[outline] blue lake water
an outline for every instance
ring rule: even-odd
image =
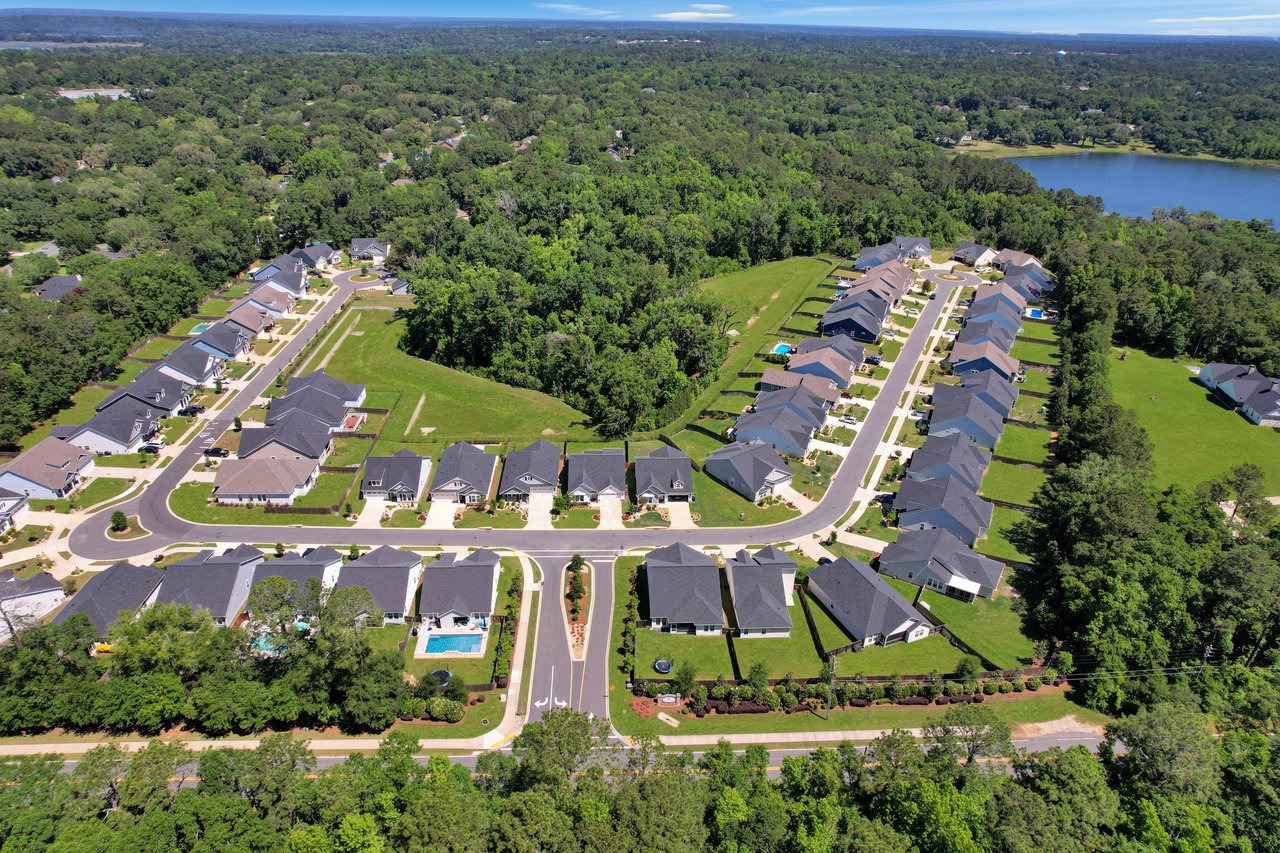
[[[1079,193],[1101,197],[1107,210],[1131,216],[1149,217],[1154,207],[1169,209],[1180,205],[1193,212],[1209,210],[1224,218],[1280,220],[1280,168],[1231,163],[1134,154],[1083,153],[1038,157],[1014,157],[1006,159],[1034,175],[1041,186],[1054,189],[1069,188]]]

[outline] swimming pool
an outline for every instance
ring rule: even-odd
[[[210,328],[213,324],[209,322],[202,322],[193,327],[190,333],[192,335],[198,335]]]
[[[1043,309],[1031,308],[1027,310],[1027,314],[1030,318],[1035,319],[1044,319],[1044,314]]]
[[[779,342],[773,347],[772,352],[774,354],[790,354],[792,350],[792,346],[790,344],[783,342]]]
[[[478,653],[483,643],[483,637],[478,635],[462,634],[442,634],[428,636],[425,650],[427,654],[452,652],[457,653],[471,654]]]

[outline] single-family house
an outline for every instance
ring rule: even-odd
[[[38,297],[50,301],[56,301],[67,295],[81,288],[82,276],[77,275],[53,275],[34,288],[32,292]]]
[[[193,339],[195,346],[224,361],[234,361],[247,352],[250,346],[250,335],[237,324],[224,320],[212,324]]]
[[[62,583],[45,571],[27,579],[18,578],[12,571],[2,571],[0,575],[0,643],[9,640],[14,632],[22,630],[33,625],[60,605],[66,598]]]
[[[478,503],[488,500],[493,484],[498,458],[473,445],[460,441],[447,447],[442,453],[430,489],[430,500],[456,503]]]
[[[1017,386],[994,371],[980,371],[965,375],[962,379],[960,387],[971,391],[998,412],[1002,418],[1008,418],[1018,398]]]
[[[49,436],[21,453],[0,469],[0,487],[11,493],[25,496],[30,499],[62,499],[73,493],[94,470],[94,456],[77,446]]]
[[[932,396],[933,408],[929,416],[929,435],[945,436],[952,433],[958,433],[985,448],[994,448],[1004,430],[1004,420],[1001,414],[974,389],[948,385],[936,385]]]
[[[560,481],[561,452],[559,447],[545,440],[538,440],[507,455],[500,480],[498,498],[507,501],[528,501],[531,495],[555,495]]]
[[[1055,284],[1051,275],[1038,264],[1029,264],[1025,265],[1009,265],[1004,269],[1005,274],[1002,282],[1017,289],[1026,298],[1029,303],[1042,301],[1043,297],[1054,290]]]
[[[744,549],[726,560],[726,576],[734,614],[734,624],[738,637],[789,637],[792,625],[788,604],[793,601],[792,589],[795,581],[796,567],[794,560],[774,546],[768,546],[751,555]]]
[[[1008,381],[1018,372],[1020,366],[1018,360],[999,348],[995,343],[988,341],[976,344],[955,344],[947,357],[947,362],[952,366],[954,373],[960,376],[985,371],[994,371]]]
[[[900,260],[900,252],[897,246],[891,242],[885,244],[861,249],[854,262],[853,269],[857,271],[865,271],[887,262]]]
[[[1005,325],[987,314],[976,319],[967,321],[954,337],[955,343],[975,345],[989,342],[993,343],[1000,349],[1006,352],[1010,351],[1016,339],[1016,332],[1011,330]]]
[[[854,641],[858,650],[875,645],[887,646],[901,642],[914,642],[928,637],[933,631],[931,624],[882,578],[864,563],[843,557],[811,570],[806,580],[806,587],[815,600],[820,603]]]
[[[377,239],[365,237],[366,238],[353,238],[351,241],[349,254],[352,261],[366,261],[381,265],[389,254],[389,245]]]
[[[274,259],[251,271],[249,275],[253,280],[261,282],[281,273],[292,273],[299,272],[306,273],[306,263],[288,254],[283,254]]]
[[[84,424],[58,429],[56,434],[68,443],[100,455],[136,453],[158,430],[161,414],[155,409],[130,398],[126,398],[115,405],[97,414]]]
[[[1280,426],[1280,381],[1273,380],[1269,386],[1261,386],[1240,406],[1240,412],[1249,420],[1256,425],[1275,428]]]
[[[401,449],[389,456],[371,456],[366,459],[360,492],[363,498],[381,498],[392,503],[416,504],[425,493],[430,469],[430,460],[407,449]]]
[[[153,365],[145,370],[125,387],[111,394],[94,408],[100,413],[117,405],[134,408],[140,405],[153,409],[157,418],[171,417],[190,403],[193,387],[190,383],[163,372]]]
[[[604,498],[624,499],[627,495],[625,451],[619,447],[586,450],[568,455],[566,467],[566,484],[565,495],[572,501],[582,503],[592,503]]]
[[[977,445],[965,435],[957,431],[943,435],[930,433],[921,447],[913,452],[906,469],[906,477],[910,479],[927,480],[950,476],[956,478],[974,492],[978,490],[991,460],[992,452]]]
[[[252,307],[269,313],[273,319],[278,320],[295,309],[296,301],[293,295],[269,288],[258,288],[227,310],[229,315],[244,307]]]
[[[1280,425],[1280,382],[1261,373],[1255,365],[1211,363],[1203,366],[1198,375],[1199,381],[1212,390],[1219,399],[1231,408],[1237,410],[1255,424],[1272,427]]]
[[[232,625],[243,609],[249,594],[255,569],[265,560],[262,551],[247,545],[241,545],[218,554],[211,550],[204,550],[192,557],[175,563],[166,569],[155,603],[185,605],[197,610],[206,610],[218,626]]]
[[[189,340],[180,344],[159,363],[158,369],[169,375],[182,380],[193,386],[204,386],[212,383],[223,374],[224,359],[199,346],[193,341]]]
[[[136,566],[126,562],[119,562],[102,571],[92,574],[53,619],[54,624],[64,624],[74,615],[83,615],[88,618],[99,638],[105,637],[111,624],[124,615],[132,616],[156,601],[165,572],[152,566]]]
[[[341,400],[316,388],[307,388],[271,400],[264,421],[267,426],[290,424],[300,425],[308,422],[329,432],[339,431],[343,426],[348,414],[348,409]]]
[[[941,527],[946,529],[971,548],[991,526],[992,506],[957,478],[948,476],[926,480],[908,478],[903,481],[893,500],[893,506],[897,513],[899,527],[904,530],[924,530]]]
[[[302,553],[286,553],[278,558],[266,560],[255,567],[251,583],[251,589],[260,582],[272,577],[278,577],[297,586],[295,602],[300,603],[308,588],[312,579],[317,580],[324,589],[331,589],[336,585],[342,565],[342,557],[336,550],[326,547],[309,548]],[[306,613],[300,608],[297,616],[302,617],[315,614]]]
[[[721,634],[724,627],[720,569],[714,558],[678,542],[649,552],[645,559],[645,584],[647,607],[643,615],[650,628],[673,633],[691,633],[699,635]]]
[[[775,391],[760,392],[753,404],[752,411],[758,413],[777,408],[787,408],[797,415],[807,424],[817,430],[825,421],[830,405],[824,398],[818,396],[804,386],[795,386]]]
[[[436,628],[453,628],[463,626],[487,626],[496,606],[500,569],[500,557],[492,551],[481,548],[462,557],[448,552],[423,568],[418,611],[424,622]]]
[[[712,452],[706,458],[703,468],[706,474],[750,500],[757,501],[775,494],[791,482],[793,474],[784,461],[770,445],[762,443],[745,443],[735,442]]]
[[[1020,315],[1024,312],[1028,301],[1016,288],[1002,282],[997,282],[993,284],[980,286],[976,290],[972,305],[972,309],[977,309],[984,305],[997,301],[1005,302]]]
[[[258,305],[249,299],[245,299],[236,304],[227,313],[226,322],[236,328],[242,331],[250,340],[274,327],[276,316],[265,308]]]
[[[292,421],[288,422],[265,427],[246,427],[241,432],[237,456],[241,459],[292,459],[310,460],[320,464],[334,448],[331,433],[322,425],[309,421]]]
[[[879,558],[879,572],[970,603],[977,597],[991,598],[1000,583],[1005,567],[1001,562],[978,554],[943,527],[934,529],[905,531],[896,542],[889,544]]]
[[[301,265],[293,269],[274,273],[259,280],[258,284],[247,293],[251,297],[264,292],[275,292],[288,297],[295,301],[303,297],[309,289],[309,281],[307,270]]]
[[[373,599],[374,609],[384,623],[403,624],[407,613],[412,611],[413,599],[423,572],[422,557],[414,553],[386,546],[382,546],[341,567],[335,589],[362,587],[369,591]],[[376,614],[364,614],[371,617]]]
[[[1004,271],[1010,266],[1018,267],[1032,265],[1039,267],[1043,266],[1039,259],[1034,256],[1024,252],[1006,248],[998,251],[992,259],[992,265],[998,269]]]
[[[890,312],[890,305],[871,292],[863,292],[858,294],[847,293],[828,308],[820,321],[820,333],[825,336],[842,334],[850,336],[859,341],[874,342],[880,335],[884,322]]]
[[[387,281],[388,289],[391,295],[410,295],[411,291],[411,286],[408,281],[398,276]]]
[[[790,355],[787,366],[788,372],[812,375],[827,379],[840,388],[846,388],[851,384],[855,371],[861,362],[855,363],[833,348],[826,348]],[[849,337],[842,335],[838,337]]]
[[[29,509],[29,500],[27,496],[10,490],[6,488],[0,488],[0,536],[21,526]]]
[[[214,497],[219,503],[243,505],[263,504],[278,505],[292,505],[295,500],[307,494],[318,479],[320,463],[317,459],[302,457],[280,457],[259,455],[249,458],[226,459],[219,464],[214,477]]]
[[[780,453],[801,458],[805,456],[814,434],[814,427],[807,418],[788,406],[780,405],[765,409],[747,412],[740,416],[735,423],[733,437],[736,442],[767,444]],[[788,393],[784,391],[770,393],[779,394]]]
[[[634,461],[636,504],[661,504],[669,502],[689,502],[694,501],[692,463],[690,457],[679,449],[665,445]]]
[[[931,258],[932,249],[931,242],[928,238],[920,237],[894,236],[892,243],[899,252],[899,261]]]
[[[1015,335],[1022,327],[1023,317],[1019,310],[1002,299],[987,301],[981,304],[972,306],[966,311],[962,322],[967,325],[973,323],[991,323],[999,325]]]
[[[987,266],[991,264],[996,254],[995,250],[987,246],[967,241],[961,243],[953,254],[952,259],[972,267]]]
[[[340,263],[342,259],[340,252],[326,243],[315,243],[296,250],[290,253],[292,257],[304,263],[308,269],[323,271],[333,265]]]
[[[848,335],[837,334],[827,337],[810,337],[804,338],[793,347],[793,355],[803,355],[827,349],[833,350],[852,363],[855,370],[863,365],[865,358],[865,348]]]
[[[778,368],[771,367],[765,369],[759,382],[759,390],[764,393],[802,386],[823,400],[830,406],[839,401],[842,392],[829,379],[802,373],[794,373]]]

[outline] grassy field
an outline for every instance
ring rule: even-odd
[[[462,517],[454,523],[455,528],[473,529],[477,528],[516,529],[525,527],[526,521],[521,512],[514,510],[506,510],[496,511],[491,515],[485,512],[467,510],[462,513]]]
[[[698,527],[757,526],[773,524],[799,515],[799,511],[780,503],[764,506],[758,506],[699,470],[693,473],[695,501],[693,511],[699,516]]]
[[[995,450],[996,455],[1009,458],[1039,463],[1047,462],[1049,458],[1049,445],[1051,434],[1047,431],[1016,424],[1007,424]]]
[[[636,659],[637,677],[659,677],[653,669],[653,663],[660,658],[672,661],[676,670],[686,663],[691,663],[699,679],[713,679],[721,675],[732,680],[734,673],[726,639],[723,635],[697,636],[688,634],[666,633],[655,631],[640,625],[636,632]]]
[[[213,487],[213,483],[189,483],[181,485],[170,494],[169,502],[171,510],[178,516],[194,522],[208,524],[255,524],[273,526],[286,526],[298,524],[313,526],[350,526],[351,522],[336,514],[266,513],[262,506],[239,507],[220,507],[208,503]],[[321,488],[318,483],[309,498]],[[358,512],[357,501],[353,500],[353,509]]]
[[[1010,351],[1010,355],[1019,360],[1039,364],[1057,365],[1061,362],[1057,343],[1028,340],[1024,338],[1017,338]]]
[[[982,483],[980,494],[993,499],[1031,507],[1034,494],[1047,479],[1045,470],[1031,465],[1012,464],[994,460],[990,465]]]
[[[847,557],[861,562],[868,563],[878,555],[874,552],[838,541],[823,546],[836,557]]]
[[[922,640],[910,643],[900,643],[887,647],[875,646],[842,655],[837,658],[837,674],[841,676],[860,675],[926,674],[934,671],[944,674],[954,671],[961,660],[968,656],[938,633]]]
[[[854,533],[872,537],[883,541],[887,543],[896,542],[900,532],[895,528],[885,526],[883,522],[884,515],[880,504],[876,503],[870,506],[852,525]]]
[[[788,459],[788,466],[793,473],[792,487],[798,492],[814,500],[821,500],[831,482],[831,478],[838,466],[840,459],[824,454],[818,457],[821,467],[820,473],[815,466],[805,464],[801,461],[796,459]]]
[[[91,480],[85,487],[76,493],[69,499],[64,499],[34,504],[32,505],[42,509],[49,505],[53,506],[55,512],[64,513],[70,512],[72,508],[79,508],[88,507],[115,497],[122,494],[133,485],[129,480],[105,477],[100,477]]]
[[[986,536],[976,544],[975,550],[988,556],[1025,562],[1030,558],[1008,540],[1009,530],[1016,524],[1026,519],[1027,514],[1017,510],[996,506],[993,510],[992,523]]]
[[[594,529],[599,525],[596,518],[598,511],[593,507],[572,507],[552,519],[553,527],[557,529]]]
[[[675,434],[672,438],[680,449],[696,461],[703,462],[707,455],[724,446],[724,442],[698,431],[685,429]]]
[[[1190,488],[1224,473],[1234,466],[1248,461],[1262,467],[1267,495],[1280,495],[1280,431],[1257,426],[1215,402],[1184,365],[1151,356],[1137,350],[1128,350],[1124,359],[1115,351],[1109,365],[1113,394],[1119,404],[1134,411],[1139,424],[1147,431],[1153,447],[1155,483],[1162,487],[1175,484]]]
[[[792,629],[789,637],[764,637],[734,638],[734,646],[740,671],[745,679],[756,661],[762,662],[768,670],[770,678],[780,678],[790,675],[796,678],[813,678],[821,675],[822,661],[797,596],[796,602],[788,608],[792,624]]]
[[[1013,610],[1011,592],[1007,586],[1002,586],[994,599],[977,598],[971,604],[931,591],[925,591],[922,599],[955,635],[980,654],[1004,670],[1031,664],[1034,643],[1022,633],[1020,617]]]
[[[362,311],[326,366],[326,371],[340,380],[363,383],[370,392],[390,392],[398,395],[381,434],[381,441],[416,448],[420,453],[437,459],[445,446],[458,440],[511,440],[521,446],[539,438],[591,440],[594,436],[583,414],[547,395],[490,381],[410,356],[396,346],[404,325],[387,311]],[[422,395],[426,397],[415,421],[413,416]]]
[[[359,465],[363,462],[370,448],[371,442],[366,439],[360,439],[349,437],[336,437],[334,441],[334,451],[325,461],[325,465],[338,467]]]
[[[107,389],[92,386],[88,386],[71,397],[71,405],[55,414],[48,420],[38,425],[20,440],[19,444],[22,449],[27,449],[48,436],[55,425],[66,424],[80,424],[92,418],[96,413],[96,406],[113,392]]]

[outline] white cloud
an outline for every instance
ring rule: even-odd
[[[1280,14],[1251,14],[1249,15],[1227,16],[1208,16],[1188,18],[1164,18],[1150,19],[1147,23],[1156,24],[1190,24],[1229,23],[1263,21],[1280,21]]]
[[[726,12],[688,11],[677,11],[673,12],[655,14],[653,17],[665,20],[683,22],[708,22],[730,20],[736,18],[734,14]]]
[[[780,14],[787,15],[828,14],[845,14],[858,13],[882,10],[885,7],[869,6],[815,6],[813,7],[801,7],[789,10]]]
[[[725,11],[731,8],[727,5],[723,4],[703,3],[690,4],[690,8],[693,9],[703,11]]]
[[[621,16],[609,10],[593,8],[571,3],[536,3],[535,7],[541,9],[586,17],[601,18],[616,18]]]

